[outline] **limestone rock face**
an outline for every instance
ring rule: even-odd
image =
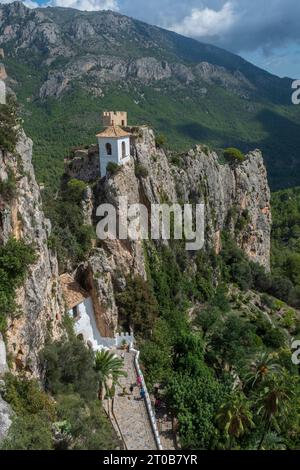
[[[259,263],[268,270],[270,266],[270,234],[271,226],[270,193],[267,181],[267,176],[261,152],[256,150],[248,154],[243,162],[234,166],[220,163],[218,155],[200,144],[182,156],[168,154],[156,145],[154,132],[145,126],[127,129],[132,133],[131,144],[131,161],[123,166],[114,174],[98,180],[94,187],[93,198],[89,197],[82,202],[88,207],[89,220],[97,224],[96,209],[102,203],[110,203],[115,207],[120,215],[119,198],[126,196],[128,204],[140,203],[146,206],[150,217],[152,204],[193,203],[203,203],[205,207],[205,249],[214,249],[217,254],[221,251],[221,234],[224,230],[228,231],[251,260]],[[78,273],[93,297],[98,325],[102,335],[115,333],[118,325],[118,311],[115,299],[116,293],[123,289],[126,284],[126,278],[129,274],[147,277],[142,240],[103,240],[97,242],[97,246],[87,262],[80,266]],[[81,177],[81,169],[76,176],[75,164],[72,177]],[[143,169],[141,177],[138,168]]]
[[[93,182],[99,178],[100,174],[100,169],[99,152],[98,145],[94,145],[87,149],[79,149],[74,151],[74,154],[71,159],[65,160],[65,171],[67,175],[71,178],[76,177],[76,178],[86,182]]]
[[[3,338],[2,334],[0,332],[0,377],[7,372],[8,372],[8,368],[6,356],[6,347]]]
[[[267,181],[267,176],[261,152],[257,149],[247,155],[244,162],[234,167],[219,163],[217,154],[202,146],[197,146],[182,157],[182,168],[172,170],[177,183],[177,188],[180,193],[179,197],[185,201],[203,202],[205,206],[206,246],[214,247],[217,253],[220,251],[220,234],[225,229],[229,230],[239,246],[241,247],[251,260],[257,262],[269,270],[270,266],[270,243],[271,221],[270,192]]]
[[[57,262],[56,256],[48,249],[48,238],[51,232],[51,224],[44,216],[39,188],[36,182],[31,160],[32,154],[32,142],[21,132],[14,155],[0,151],[0,180],[5,181],[12,172],[16,180],[16,192],[14,196],[8,199],[0,195],[0,243],[5,243],[10,236],[28,243],[33,243],[37,257],[36,263],[31,265],[24,285],[18,289],[16,301],[19,306],[19,312],[8,321],[8,331],[6,332],[7,350],[12,356],[13,369],[19,371],[23,370],[34,375],[39,376],[38,353],[43,346],[48,335],[53,338],[61,336],[60,322],[64,307],[59,282]]]
[[[10,427],[12,420],[13,413],[11,408],[9,404],[4,401],[0,394],[0,444],[2,443],[1,442],[6,436]]]

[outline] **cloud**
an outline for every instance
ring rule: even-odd
[[[300,42],[300,30],[299,26],[300,10],[300,4],[299,0],[210,0],[200,2],[200,9],[194,6],[178,21],[166,23],[163,26],[175,31],[204,41],[213,43],[236,52],[251,51],[261,48],[266,55],[270,54],[273,50],[285,45],[295,42]]]
[[[38,3],[31,0],[24,0],[23,2],[25,5],[26,6],[29,8],[38,8],[39,6],[39,4]]]
[[[23,3],[29,8],[34,8],[46,6],[61,7],[67,7],[82,10],[89,11],[108,10],[119,11],[118,0],[51,0],[45,1],[40,4],[32,0],[23,0]],[[11,3],[15,0],[0,0],[0,3]]]
[[[201,38],[202,37],[216,36],[217,35],[226,33],[234,24],[238,17],[235,13],[232,2],[226,2],[220,10],[216,10],[206,7],[200,9],[194,8],[188,16],[184,17],[182,21],[169,26],[170,29],[184,35]]]
[[[46,5],[52,6],[56,6],[73,8],[81,10],[90,11],[107,10],[111,10],[118,11],[119,9],[117,0],[50,0]]]

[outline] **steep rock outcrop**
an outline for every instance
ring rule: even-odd
[[[270,195],[264,163],[260,151],[256,150],[248,154],[243,162],[234,166],[220,163],[218,155],[200,144],[182,156],[168,154],[156,145],[155,136],[152,130],[145,126],[130,129],[132,134],[131,145],[131,153],[133,157],[129,163],[121,167],[117,173],[101,179],[94,185],[93,204],[93,220],[97,224],[96,209],[101,203],[110,203],[118,209],[119,196],[126,196],[129,204],[140,203],[145,205],[151,215],[151,204],[168,203],[203,203],[205,207],[205,249],[214,249],[217,254],[221,251],[221,233],[225,230],[229,231],[238,244],[252,261],[259,263],[268,270],[270,266],[270,236],[271,224]],[[101,247],[94,250],[90,258],[80,269],[82,279],[87,278],[89,283],[85,287],[92,292],[98,324],[102,333],[115,331],[118,324],[118,313],[114,295],[126,285],[127,274],[139,275],[146,278],[146,270],[143,244],[142,240],[105,240],[97,243]],[[76,176],[76,165],[69,161],[66,171],[71,171],[72,177],[82,177],[81,169]],[[138,167],[143,169],[143,176],[136,176]],[[94,158],[94,164],[99,165]]]
[[[185,201],[204,202],[205,208],[206,246],[214,246],[216,253],[220,252],[220,234],[225,229],[229,230],[235,240],[251,260],[257,262],[269,270],[270,266],[270,241],[271,223],[270,192],[267,181],[267,176],[261,153],[258,149],[247,155],[244,162],[232,167],[227,164],[220,164],[217,154],[202,146],[197,146],[181,158],[182,168],[173,171],[180,193],[180,197]]]
[[[8,371],[8,367],[6,353],[6,348],[2,333],[0,333],[0,377]]]
[[[11,408],[9,404],[4,401],[0,394],[0,443],[6,436],[12,422],[13,413]]]
[[[7,352],[12,356],[12,369],[18,371],[24,370],[31,375],[39,376],[39,368],[38,353],[43,346],[47,337],[59,337],[61,333],[61,316],[64,311],[64,305],[60,289],[56,256],[48,248],[48,240],[51,230],[51,224],[44,216],[39,188],[36,182],[31,160],[32,154],[32,142],[21,132],[14,155],[0,150],[0,180],[4,182],[13,175],[16,186],[14,195],[7,199],[0,195],[0,243],[4,243],[11,237],[24,240],[24,242],[33,244],[37,257],[36,263],[31,265],[24,285],[18,289],[16,299],[19,306],[19,312],[12,318],[8,319],[8,327],[6,335]]]

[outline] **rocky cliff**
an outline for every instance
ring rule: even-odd
[[[32,155],[32,141],[21,131],[15,152],[11,153],[0,150],[0,181],[4,183],[10,180],[14,181],[14,193],[8,196],[1,192],[0,197],[0,243],[5,244],[10,237],[33,244],[37,258],[35,264],[31,265],[25,282],[22,287],[17,290],[17,296],[16,300],[19,307],[18,313],[12,318],[8,318],[8,328],[6,332],[6,342],[7,352],[11,359],[11,370],[20,371],[25,371],[30,375],[39,376],[38,353],[43,346],[47,337],[58,337],[61,333],[61,316],[64,310],[64,306],[59,283],[57,260],[48,248],[47,242],[51,231],[51,224],[45,217],[43,213],[40,191],[36,181],[31,161]]]
[[[221,234],[224,229],[228,230],[250,259],[269,269],[271,216],[270,211],[270,194],[261,152],[257,151],[248,154],[242,164],[231,166],[220,162],[217,154],[201,144],[182,155],[168,153],[157,145],[154,133],[149,127],[132,127],[131,149],[132,157],[129,163],[103,179],[99,178],[99,163],[97,150],[94,146],[84,151],[76,152],[66,162],[66,173],[71,177],[80,178],[88,182],[82,203],[86,224],[97,224],[96,208],[102,203],[111,203],[117,207],[119,196],[127,196],[129,204],[142,203],[151,211],[151,205],[161,203],[203,203],[205,207],[205,250],[212,249],[218,254],[221,248]],[[5,183],[12,179],[15,185],[14,192],[8,196],[2,191],[0,198],[0,243],[4,244],[12,237],[34,244],[37,260],[29,269],[25,282],[17,291],[18,313],[9,319],[4,343],[1,338],[0,351],[1,374],[7,370],[6,352],[9,357],[10,370],[38,377],[40,373],[38,355],[47,338],[59,338],[63,333],[61,319],[65,309],[58,273],[57,258],[47,247],[52,224],[43,215],[40,190],[36,182],[31,160],[32,154],[32,143],[22,131],[19,136],[15,153],[0,150],[0,182]],[[87,260],[76,267],[76,277],[92,297],[98,328],[103,336],[112,336],[118,330],[119,318],[116,296],[126,285],[128,275],[138,275],[146,279],[147,272],[143,240],[97,240]],[[0,399],[0,437],[5,435],[11,421],[11,408]]]
[[[206,147],[199,145],[182,155],[176,155],[167,153],[156,145],[154,132],[147,127],[132,128],[131,150],[133,157],[129,163],[119,169],[117,173],[98,180],[90,194],[90,204],[84,202],[91,212],[93,222],[97,223],[96,210],[99,204],[109,202],[118,208],[118,196],[127,196],[129,204],[143,203],[151,214],[151,204],[168,203],[203,203],[205,207],[205,250],[214,249],[217,254],[221,251],[221,232],[227,230],[251,260],[260,264],[269,270],[270,266],[270,234],[271,226],[270,193],[267,181],[266,171],[260,151],[256,150],[248,154],[242,163],[232,166],[220,162],[217,154]],[[99,327],[103,334],[111,333],[116,330],[118,323],[118,313],[114,294],[124,287],[127,274],[139,275],[146,278],[146,271],[143,244],[142,240],[107,240],[99,242],[88,261],[80,266],[78,273],[86,288],[92,293]],[[65,169],[69,176],[82,178],[82,170],[88,160],[90,167],[84,181],[89,181],[99,167],[97,152],[85,150],[85,155],[76,155],[74,164],[69,160]],[[143,176],[138,176],[137,168],[143,168]]]

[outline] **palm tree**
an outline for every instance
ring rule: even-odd
[[[260,353],[250,365],[250,371],[247,373],[245,378],[246,384],[253,388],[258,385],[262,384],[265,379],[271,374],[278,374],[283,372],[282,366],[276,362],[278,358],[278,353],[268,353]]]
[[[270,375],[258,397],[258,406],[259,404],[258,414],[262,414],[265,424],[258,447],[258,451],[262,449],[265,439],[271,428],[272,421],[276,421],[277,415],[281,415],[282,418],[288,414],[290,404],[295,395],[295,383],[290,375],[285,370],[281,375],[275,374]]]
[[[240,392],[232,392],[228,397],[225,403],[221,407],[219,412],[216,418],[220,428],[224,430],[226,435],[229,440],[229,450],[232,446],[233,438],[238,438],[247,432],[250,428],[254,427],[254,423],[252,419],[252,414],[248,403],[245,395]]]
[[[95,357],[95,370],[97,373],[99,383],[99,387],[98,396],[99,400],[103,400],[105,392],[110,392],[118,382],[118,380],[121,376],[126,377],[127,373],[123,369],[123,362],[115,355],[109,351],[102,350],[96,352]]]

